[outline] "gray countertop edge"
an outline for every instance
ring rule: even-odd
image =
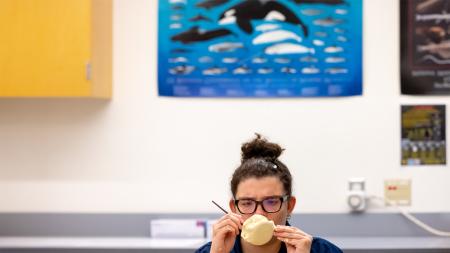
[[[209,240],[203,238],[191,239],[162,239],[138,237],[0,237],[0,249],[197,249]],[[344,250],[356,250],[360,249],[369,250],[400,250],[441,249],[448,249],[450,252],[450,237],[383,237],[379,236],[373,237],[368,237],[362,236],[360,237],[327,237],[326,239],[334,243]]]

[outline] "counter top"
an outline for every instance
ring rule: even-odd
[[[123,237],[0,237],[0,249],[187,249],[191,250],[196,249],[208,241],[205,239],[162,239]],[[344,250],[391,250],[395,249],[400,250],[420,250],[433,249],[450,251],[450,238],[438,237],[327,237],[326,239],[332,242],[340,247]]]

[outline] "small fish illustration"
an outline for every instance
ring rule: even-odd
[[[206,75],[219,75],[227,72],[227,69],[225,68],[213,67],[211,68],[210,68],[203,70],[203,74]]]
[[[182,28],[182,24],[180,23],[174,23],[170,24],[169,28],[172,29],[181,29]]]
[[[329,17],[328,18],[322,19],[317,19],[313,21],[314,24],[318,26],[328,27],[335,26],[344,22],[342,19],[336,19]]]
[[[318,61],[318,59],[314,57],[310,56],[307,56],[300,58],[301,63],[302,62],[313,63],[317,63]]]
[[[200,14],[199,14],[195,16],[194,16],[189,19],[189,21],[194,22],[203,21],[212,22],[212,20],[211,19]]]
[[[266,67],[262,68],[259,68],[258,71],[259,74],[268,74],[273,73],[273,69],[271,68]]]
[[[288,58],[275,58],[274,61],[276,63],[283,64],[287,64],[291,62],[292,61]]]
[[[249,70],[249,68],[245,66],[240,66],[242,67],[239,67],[233,70],[233,74],[250,74],[252,72],[250,68]]]
[[[339,15],[344,15],[348,14],[348,11],[345,9],[337,9],[336,8],[335,13]]]
[[[181,4],[176,4],[172,5],[171,9],[174,10],[183,10],[185,9],[185,5]]]
[[[183,17],[182,15],[178,14],[174,14],[170,16],[170,20],[175,21],[180,21]]]
[[[238,60],[238,58],[234,57],[226,57],[222,59],[222,62],[225,63],[229,64],[236,63]]]
[[[339,35],[341,36],[337,36],[336,40],[340,42],[347,42],[348,40],[345,36]]]
[[[265,49],[265,53],[269,55],[274,55],[293,54],[314,53],[316,53],[315,52],[314,48],[310,48],[303,46],[299,44],[289,43],[280,43],[272,46],[270,46]]]
[[[316,36],[322,38],[324,38],[328,36],[329,35],[325,32],[321,31],[318,31],[314,33],[315,35]]]
[[[344,68],[329,68],[325,70],[325,73],[334,74],[344,74],[348,73],[348,70]]]
[[[337,53],[342,52],[345,50],[341,47],[337,46],[329,46],[331,47],[326,47],[324,50],[324,52],[329,53]]]
[[[302,73],[305,74],[316,74],[320,72],[321,71],[317,68],[312,66],[310,67],[306,67],[302,69]]]
[[[346,59],[342,57],[327,57],[325,60],[326,63],[341,63],[346,61]]]
[[[295,68],[289,67],[284,67],[280,69],[282,70],[281,71],[282,73],[293,74],[297,73],[297,70]]]
[[[198,61],[201,63],[210,63],[214,61],[212,57],[206,56],[202,56],[204,57],[200,57]]]
[[[237,42],[223,42],[221,43],[215,44],[208,47],[208,50],[211,52],[218,52],[216,53],[225,52],[233,52],[237,50],[238,49],[244,48],[244,47],[243,43]]]
[[[171,51],[169,52],[174,53],[188,53],[192,52],[192,50],[184,48],[174,48],[176,49],[171,49]]]
[[[187,58],[185,57],[177,57],[173,58],[169,58],[169,62],[172,63],[184,63],[188,62]]]
[[[186,4],[187,2],[187,0],[169,0],[169,3],[172,4]]]
[[[204,0],[206,1],[198,2],[195,6],[199,8],[204,8],[208,10],[217,6],[223,5],[224,4],[228,2],[230,0]]]
[[[252,59],[252,62],[256,64],[262,64],[267,62],[268,60],[265,58],[260,57],[256,57]]]
[[[304,9],[300,11],[303,15],[310,16],[315,16],[319,15],[323,13],[323,10],[319,9]]]
[[[346,33],[346,30],[345,29],[336,27],[336,28],[333,29],[335,33],[342,34]]]
[[[313,39],[313,44],[316,46],[324,46],[325,45],[324,41],[316,39],[314,41]]]
[[[302,38],[296,34],[292,32],[283,30],[274,30],[276,31],[271,31],[263,33],[254,38],[252,42],[255,45],[270,43],[278,42],[287,40],[291,39],[301,43],[302,39]]]
[[[195,70],[195,67],[193,66],[179,65],[181,66],[172,67],[174,68],[169,69],[169,73],[172,74],[178,75],[183,74],[189,74]]]

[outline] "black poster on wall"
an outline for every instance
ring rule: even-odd
[[[420,95],[431,95],[450,94],[450,0],[401,0],[401,90],[402,94]]]
[[[446,165],[446,126],[445,117],[446,119],[445,105],[401,105],[401,165]]]

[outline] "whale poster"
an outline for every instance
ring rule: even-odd
[[[362,0],[159,0],[158,35],[158,90],[160,96],[195,97],[305,97],[350,96],[362,94]]]
[[[443,95],[450,94],[450,1],[446,0],[401,0],[401,90],[402,94],[417,95]]]
[[[446,140],[445,105],[401,105],[401,120],[402,124],[401,133],[401,165],[446,165]]]

